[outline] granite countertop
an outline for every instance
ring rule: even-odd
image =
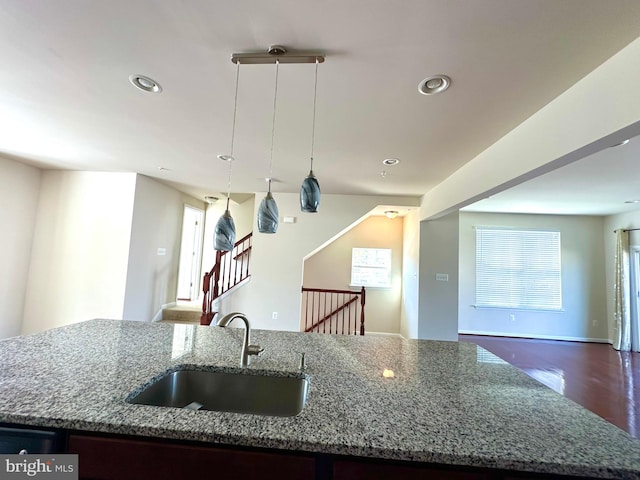
[[[310,386],[307,404],[297,417],[275,417],[135,405],[123,401],[129,394],[166,370],[182,365],[238,368],[243,329],[107,320],[94,320],[32,335],[0,341],[0,422],[269,448],[548,473],[598,477],[640,479],[640,443],[621,430],[508,365],[489,361],[498,358],[470,343],[424,341],[375,336],[360,337],[254,330],[252,341],[266,348],[263,355],[252,359],[251,369],[298,373],[299,352],[305,352]],[[394,371],[394,378],[382,377],[385,369]]]

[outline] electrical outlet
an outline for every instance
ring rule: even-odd
[[[592,321],[592,326],[595,327],[597,326],[597,321],[598,320],[594,319]]]
[[[272,312],[272,319],[276,320],[278,317],[278,312]]]
[[[510,314],[509,317],[509,318],[511,322],[515,322],[515,316],[514,314]]]

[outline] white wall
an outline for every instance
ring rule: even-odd
[[[587,216],[528,215],[460,212],[460,247],[459,328],[462,333],[486,333],[499,335],[601,341],[607,339],[606,302],[603,232],[603,218]],[[544,312],[527,310],[474,308],[475,298],[475,225],[483,225],[553,229],[561,232],[562,287],[563,312]],[[510,321],[510,315],[514,315],[514,321]]]
[[[420,231],[419,210],[413,208],[404,218],[403,232],[402,285],[402,299],[400,329],[400,334],[406,338],[418,338],[418,330],[419,318],[418,314],[419,300],[419,277]]]
[[[159,314],[163,305],[176,302],[178,272],[181,242],[182,222],[185,204],[204,210],[204,203],[143,175],[137,175],[136,180],[127,270],[126,285],[122,318],[130,320],[150,321]],[[158,255],[158,249],[164,249],[164,255]]]
[[[304,258],[348,228],[378,205],[416,206],[416,198],[400,197],[333,195],[323,194],[319,212],[314,214],[300,212],[299,194],[273,193],[279,208],[281,221],[278,231],[273,235],[258,233],[254,223],[253,247],[251,262],[251,281],[230,297],[227,309],[242,311],[248,315],[253,327],[277,330],[298,331],[300,319],[302,275]],[[296,223],[286,224],[282,223],[282,216],[296,216]],[[256,193],[255,210],[257,209],[265,193]],[[272,319],[272,312],[278,312],[278,319]]]
[[[24,164],[0,157],[0,212],[3,235],[0,235],[0,339],[18,335],[21,332],[25,298],[25,291],[28,275],[41,179],[41,170]]]
[[[22,334],[28,334],[97,317],[122,318],[135,184],[135,173],[74,172],[70,171],[43,171],[30,267],[26,290]]]
[[[614,299],[613,287],[615,282],[614,272],[615,268],[616,236],[613,230],[620,229],[625,229],[640,228],[640,209],[636,211],[604,217],[603,235],[605,255],[606,287],[606,304],[607,338],[612,342],[615,334]],[[640,231],[634,231],[630,233],[630,246],[640,246]]]
[[[421,218],[430,218],[462,207],[495,193],[586,156],[625,139],[637,136],[640,132],[640,90],[636,81],[640,76],[640,37],[604,63],[565,92],[424,195],[421,210]],[[603,88],[604,85],[616,85],[612,88]]]
[[[436,340],[457,341],[458,337],[458,236],[459,224],[458,211],[434,220],[420,222],[419,292],[419,313],[418,338]],[[447,281],[436,280],[436,274],[444,274],[448,276]]]
[[[255,195],[249,199],[233,207],[232,212],[236,229],[236,241],[242,238],[253,231],[256,218],[257,209],[255,207]]]
[[[330,244],[304,261],[303,286],[311,288],[320,288],[346,290],[350,290],[351,264],[352,248],[386,248],[392,250],[392,287],[387,289],[377,288],[367,288],[365,296],[365,332],[400,333],[400,319],[402,294],[403,218],[389,219],[383,216],[370,216]],[[355,286],[352,290],[360,290]]]

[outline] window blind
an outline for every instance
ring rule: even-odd
[[[391,287],[391,249],[359,248],[352,248],[351,286],[380,287]]]
[[[548,310],[562,310],[561,277],[561,237],[558,231],[531,230],[477,226],[476,231],[476,307],[491,307]]]

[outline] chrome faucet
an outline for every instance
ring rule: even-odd
[[[265,349],[257,345],[250,345],[250,325],[248,319],[243,313],[238,312],[234,312],[226,315],[217,321],[217,325],[221,327],[226,327],[236,318],[241,319],[245,325],[245,330],[241,356],[241,367],[247,367],[250,362],[250,356],[257,356]]]

